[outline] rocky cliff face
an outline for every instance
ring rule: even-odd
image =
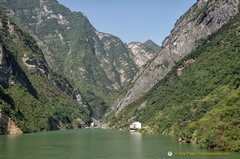
[[[47,63],[57,72],[68,79],[73,85],[81,91],[82,95],[88,102],[95,118],[101,118],[108,106],[112,104],[117,95],[123,90],[127,88],[138,71],[138,67],[146,62],[146,60],[139,62],[139,58],[144,59],[146,56],[148,60],[154,56],[144,53],[144,58],[138,54],[138,57],[132,55],[132,53],[128,46],[118,38],[109,34],[102,33],[96,30],[90,23],[85,15],[79,12],[73,12],[61,5],[55,0],[49,0],[45,1],[41,0],[21,0],[21,2],[17,0],[6,1],[0,0],[7,10],[8,15],[15,18],[20,26],[31,33],[44,53]],[[139,66],[136,63],[134,60],[138,60]],[[29,60],[25,58],[25,61]]]
[[[90,112],[86,109],[87,105],[82,98],[80,92],[72,87],[70,83],[64,78],[51,70],[45,60],[42,52],[37,45],[34,39],[28,34],[24,32],[0,9],[0,89],[0,111],[1,109],[0,126],[3,134],[14,134],[24,132],[31,132],[49,130],[65,127],[66,128],[71,128],[73,127],[78,128],[86,125],[90,120]]]
[[[238,6],[239,4],[239,0],[218,1],[219,0],[198,0],[196,4],[191,7],[176,23],[174,28],[171,32],[171,34],[167,37],[163,43],[163,50],[143,72],[137,79],[132,89],[130,89],[123,99],[119,103],[116,107],[117,109],[117,114],[126,106],[138,98],[151,88],[154,84],[165,76],[179,59],[187,55],[199,45],[201,44],[201,40],[205,38],[213,33],[219,29],[222,25],[226,23],[239,12]]]
[[[137,67],[134,60],[130,58],[131,53],[129,49],[127,47],[119,38],[112,35],[95,31],[95,32],[99,39],[94,39],[95,54],[101,66],[105,72],[107,76],[111,81],[112,82],[112,86],[111,87],[116,90],[120,90],[130,82],[137,71]]]
[[[23,133],[20,128],[16,126],[16,125],[11,119],[8,115],[4,114],[1,113],[1,109],[0,111],[0,134],[21,134]]]
[[[152,51],[158,54],[159,54],[162,49],[162,47],[161,47],[157,44],[151,40],[148,40],[142,44],[147,48],[148,48],[149,51]]]
[[[117,115],[111,113],[109,118],[106,118],[107,124],[112,128],[129,129],[129,124],[135,121],[139,121],[143,124],[144,128],[139,130],[140,132],[149,133],[174,134],[179,136],[181,142],[196,143],[202,148],[226,151],[240,151],[237,137],[240,130],[239,123],[240,113],[239,115],[240,85],[240,58],[239,54],[240,46],[240,13],[239,13],[213,34],[209,36],[204,40],[200,40],[202,44],[188,55],[181,59],[176,64],[167,75],[142,96],[127,106]]]
[[[131,50],[132,54],[132,60],[133,58],[136,64],[137,64],[138,68],[142,68],[141,67],[149,62],[155,57],[156,57],[156,55],[161,51],[155,50],[155,51],[149,48],[150,47],[152,46],[146,47],[143,43],[137,42],[133,42],[129,44],[128,43],[128,48]]]
[[[28,0],[22,0],[21,3],[16,0],[2,2],[9,8],[9,15],[18,19],[19,24],[28,27],[27,32],[28,30],[37,41],[43,52],[49,65],[56,71],[73,83],[76,88],[80,89],[84,97],[90,104],[93,114],[96,118],[100,118],[101,114],[105,111],[117,93],[127,86],[137,72],[137,67],[134,61],[130,57],[130,53],[126,45],[118,38],[111,35],[98,32],[90,23],[85,15],[79,12],[73,12],[61,5],[55,0],[50,0],[46,1],[40,0],[41,1],[35,0],[28,4]]]
[[[7,66],[6,60],[3,54],[3,49],[1,44],[0,46],[0,83],[4,85],[8,84],[8,80],[10,73],[11,70],[6,70],[8,69],[4,67]]]

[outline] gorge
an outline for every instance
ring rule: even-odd
[[[55,0],[0,0],[1,7],[0,28],[1,26],[0,53],[0,133],[7,134],[8,121],[13,121],[16,126],[24,133],[51,130],[79,128],[89,126],[93,119],[101,121],[106,128],[128,129],[131,122],[138,121],[143,122],[143,129],[138,130],[143,133],[178,135],[182,141],[196,143],[207,149],[239,151],[239,125],[240,121],[239,110],[240,61],[239,56],[239,16],[239,0],[198,0],[176,23],[170,34],[160,46],[149,40],[144,43],[134,42],[127,44],[123,42],[118,37],[96,30],[82,12],[72,12]],[[213,125],[207,132],[209,126],[206,122]]]

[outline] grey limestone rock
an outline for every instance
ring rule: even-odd
[[[239,12],[238,6],[239,4],[239,0],[230,0],[226,1],[214,0],[198,0],[197,3],[192,6],[176,23],[174,28],[169,36],[164,40],[163,45],[163,50],[139,76],[136,80],[134,85],[120,101],[115,107],[116,109],[116,115],[126,106],[138,98],[153,87],[155,83],[162,79],[171,69],[174,65],[176,61],[187,55],[192,51],[199,45],[195,42],[200,39],[205,38],[215,32],[220,28],[232,18]],[[169,65],[164,66],[164,62]],[[163,66],[163,67],[158,67],[159,65]]]

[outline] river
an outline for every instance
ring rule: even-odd
[[[54,131],[16,135],[6,135],[0,136],[0,159],[170,159],[168,158],[177,159],[240,159],[240,153],[220,152],[203,150],[198,148],[198,146],[190,144],[186,144],[177,142],[177,138],[175,136],[161,135],[150,135],[137,133],[133,132],[101,129],[82,129],[78,130]],[[168,151],[171,151],[173,155],[168,157]]]

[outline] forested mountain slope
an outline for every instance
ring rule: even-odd
[[[198,0],[197,3],[192,6],[176,23],[170,34],[163,43],[163,49],[159,55],[154,59],[140,75],[136,80],[134,85],[116,105],[114,105],[116,113],[117,114],[126,106],[137,99],[150,89],[169,72],[176,62],[193,51],[198,45],[201,45],[201,40],[205,38],[213,33],[219,29],[222,25],[226,23],[239,12],[238,4],[239,6],[239,0]]]
[[[117,116],[110,118],[109,123],[110,127],[117,128],[123,128],[128,129],[131,122],[138,121],[142,123],[144,128],[139,131],[144,132],[151,133],[174,134],[179,135],[181,141],[197,143],[205,148],[212,149],[238,151],[240,150],[239,144],[240,138],[239,134],[240,130],[240,40],[240,14],[237,14],[230,22],[224,25],[220,30],[204,39],[201,39],[199,46],[188,55],[180,60],[163,79],[158,82],[152,89],[130,104],[125,107]]]
[[[197,143],[205,148],[223,150],[239,151],[240,95],[239,87],[240,83],[240,58],[239,53],[240,45],[240,29],[239,0],[198,0],[177,22],[169,37],[163,42],[163,48],[159,48],[153,42],[125,44],[117,37],[97,31],[89,22],[86,16],[79,12],[73,12],[61,5],[55,0],[0,0],[2,8],[20,27],[14,24],[5,14],[1,12],[0,67],[0,127],[2,133],[8,133],[9,123],[13,123],[23,132],[30,132],[66,128],[81,127],[90,122],[90,116],[100,120],[108,109],[107,115],[104,119],[107,125],[112,128],[119,128],[128,129],[131,122],[140,121],[144,127],[140,132],[170,134],[178,135],[181,141]],[[20,28],[30,33],[34,39],[24,32]],[[118,96],[123,96],[115,105]]]
[[[72,12],[67,8],[58,3],[56,0],[9,0],[7,1],[1,0],[2,4],[9,16],[13,17],[18,24],[26,31],[30,32],[32,36],[36,39],[46,58],[47,62],[51,68],[65,77],[77,88],[82,92],[82,96],[87,100],[91,108],[93,117],[100,119],[103,115],[108,107],[112,104],[120,92],[127,88],[139,69],[132,56],[131,50],[118,38],[109,34],[102,33],[96,30],[90,23],[85,15],[80,12]]]
[[[44,58],[43,54],[32,37],[28,34],[24,32],[10,19],[0,10],[0,134],[22,133],[50,130],[55,130],[63,128],[79,128],[88,125],[90,121],[90,113],[86,105],[83,105],[77,102],[76,96],[80,98],[79,90],[73,88],[66,79],[55,73],[49,68]]]

